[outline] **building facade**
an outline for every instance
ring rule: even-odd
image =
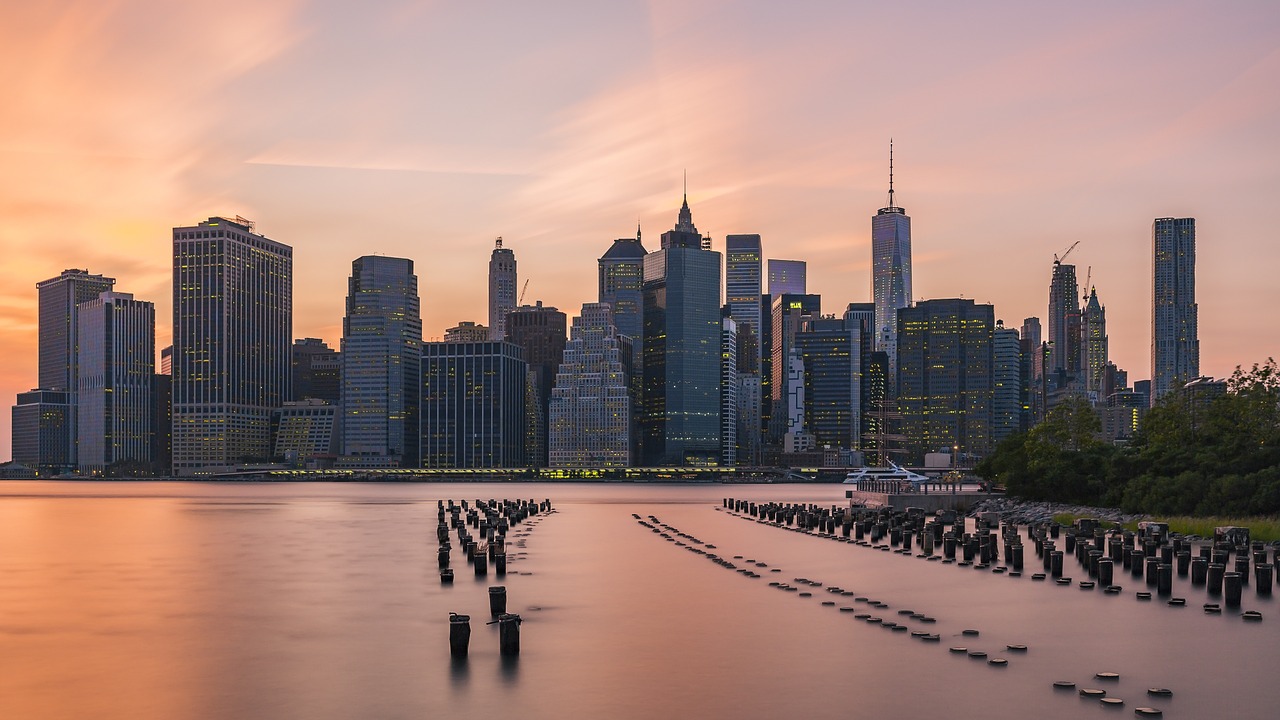
[[[520,347],[508,342],[458,343],[430,342],[422,345],[421,463],[425,468],[520,468],[526,465],[524,450],[526,383],[527,367]]]
[[[12,460],[33,469],[41,476],[55,475],[71,471],[74,467],[71,457],[71,449],[74,444],[71,435],[74,423],[75,406],[71,404],[71,393],[63,390],[47,390],[37,389],[17,394],[17,402],[12,408],[11,422],[12,434]]]
[[[694,225],[686,198],[674,229],[662,235],[661,248],[644,257],[644,311],[642,441],[643,463],[650,466],[716,465],[720,457],[720,357],[721,339],[720,286],[721,257],[719,252],[703,249],[702,239]]]
[[[78,305],[78,394],[77,399],[78,469],[84,475],[101,475],[118,463],[133,461],[135,469],[150,471],[152,456],[154,366],[155,362],[155,309],[152,303],[138,300],[126,293],[104,292],[97,298]]]
[[[993,447],[1010,435],[1020,430],[1022,410],[1021,393],[1022,381],[1021,340],[1018,330],[1004,327],[1002,322],[997,322],[992,339],[993,375],[993,397],[991,427],[991,443]]]
[[[633,463],[633,391],[627,368],[630,351],[621,340],[609,303],[589,303],[582,306],[581,314],[573,320],[570,339],[566,342],[555,380],[549,407],[548,459],[550,467],[627,467]]]
[[[506,325],[505,316],[517,306],[517,265],[513,250],[503,247],[503,239],[499,236],[495,241],[495,247],[491,254],[488,278],[489,316],[489,340],[500,341],[504,338]]]
[[[315,468],[327,465],[337,455],[338,445],[335,430],[337,426],[338,407],[324,400],[312,398],[301,401],[287,402],[273,413],[273,459],[284,461],[294,466]]]
[[[1081,369],[1084,376],[1084,388],[1091,402],[1095,405],[1105,402],[1108,391],[1106,387],[1107,367],[1109,362],[1105,310],[1098,300],[1096,288],[1090,288],[1090,293],[1081,317]]]
[[[507,314],[506,340],[521,347],[528,369],[528,401],[526,405],[526,461],[530,467],[546,467],[548,463],[548,450],[547,441],[549,405],[559,366],[563,358],[567,339],[567,316],[555,307],[543,306],[540,300],[534,306],[524,305]]]
[[[291,401],[298,402],[308,399],[318,399],[337,405],[341,396],[341,353],[329,347],[323,340],[316,338],[304,338],[295,340],[291,350],[291,362],[293,374]]]
[[[1199,375],[1198,309],[1195,293],[1196,233],[1195,218],[1159,218],[1153,222],[1153,302],[1152,363],[1152,388],[1151,403],[1155,403],[1178,384],[1188,382]]]
[[[893,151],[891,142],[890,153],[888,202],[872,219],[872,297],[875,308],[876,350],[886,353],[889,364],[890,384],[896,383],[898,365],[897,354],[898,312],[912,303],[912,265],[911,220],[904,209],[895,203],[893,180]]]
[[[922,460],[924,453],[955,449],[963,456],[983,456],[990,450],[992,437],[994,312],[992,306],[963,299],[939,299],[920,302],[899,311],[898,346],[898,408],[902,416],[903,430],[914,461]]]
[[[1068,383],[1079,375],[1081,368],[1081,316],[1078,287],[1075,266],[1061,263],[1055,260],[1049,290],[1048,313],[1048,361],[1047,370],[1049,391],[1065,388]]]
[[[196,225],[173,228],[173,471],[180,476],[228,470],[241,463],[269,459],[271,413],[289,397],[292,335],[292,248],[257,233],[252,221],[214,217]]]
[[[767,263],[768,275],[768,291],[770,295],[777,296],[783,294],[807,294],[807,265],[806,261],[774,259],[769,259]]]
[[[646,251],[642,244],[640,232],[638,228],[636,238],[619,238],[598,261],[598,302],[610,304],[612,310],[613,320],[618,332],[631,338],[636,353],[642,352],[643,318],[643,267]]]
[[[364,256],[353,261],[343,325],[342,354],[342,456],[359,457],[363,467],[417,467],[420,431],[418,425],[422,328],[417,278],[412,260],[381,256]]]

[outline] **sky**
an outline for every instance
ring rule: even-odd
[[[727,233],[760,233],[766,257],[807,260],[810,292],[821,293],[824,313],[870,299],[870,217],[886,203],[888,142],[894,140],[896,200],[913,219],[914,299],[963,297],[990,303],[1009,327],[1046,314],[1052,259],[1078,241],[1068,260],[1094,285],[1106,310],[1112,359],[1135,380],[1150,377],[1152,219],[1195,216],[1201,373],[1221,377],[1280,353],[1280,292],[1274,279],[1280,248],[1280,2],[965,2],[479,2],[241,0],[201,3],[141,0],[44,1],[0,6],[0,342],[0,395],[9,404],[37,383],[36,282],[75,267],[117,278],[116,289],[157,304],[157,349],[170,342],[172,228],[219,215],[253,218],[260,233],[294,247],[294,335],[338,343],[350,262],[363,254],[384,254],[415,259],[427,339],[462,320],[487,323],[487,261],[496,236],[516,253],[526,304],[541,300],[572,315],[596,297],[596,258],[641,223],[649,249],[675,223],[685,172],[694,222],[721,250]],[[0,412],[0,458],[8,458],[10,415]]]

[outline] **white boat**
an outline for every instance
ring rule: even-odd
[[[847,474],[843,484],[853,484],[862,486],[877,482],[897,483],[901,485],[910,484],[913,489],[918,489],[921,484],[930,482],[930,478],[920,474],[912,472],[891,462],[889,467],[864,467]]]

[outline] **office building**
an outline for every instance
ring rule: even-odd
[[[1198,309],[1195,292],[1196,235],[1194,218],[1159,218],[1153,222],[1153,310],[1151,403],[1155,403],[1179,383],[1185,383],[1199,377]]]
[[[51,476],[69,472],[74,468],[70,453],[74,443],[71,436],[75,406],[71,404],[71,393],[64,390],[36,389],[17,394],[17,402],[12,408],[11,421],[12,443],[12,460],[33,469],[41,476]]]
[[[1055,259],[1049,291],[1048,318],[1048,347],[1047,384],[1049,392],[1065,388],[1067,384],[1079,374],[1081,369],[1081,314],[1075,266],[1062,263]]]
[[[308,399],[319,399],[337,405],[341,396],[341,353],[329,347],[323,340],[316,338],[295,339],[291,352],[291,362],[293,374],[291,401],[298,402]]]
[[[464,321],[455,326],[446,330],[442,342],[459,343],[478,343],[488,342],[490,335],[490,329],[486,326],[469,321]]]
[[[1041,375],[1043,355],[1041,325],[1038,317],[1024,318],[1021,329],[1019,342],[1020,362],[1020,399],[1021,407],[1019,429],[1025,432],[1041,419],[1041,410],[1043,399],[1041,395]]]
[[[964,457],[980,457],[990,451],[992,438],[994,310],[992,306],[963,299],[924,300],[898,312],[898,348],[898,406],[902,416],[904,433],[912,447],[912,461],[922,461],[924,453],[955,449]]]
[[[1098,300],[1096,288],[1090,288],[1090,293],[1081,317],[1081,370],[1084,375],[1084,388],[1091,402],[1097,404],[1104,402],[1109,393],[1105,387],[1107,367],[1109,362],[1105,310]]]
[[[499,236],[495,241],[495,247],[491,254],[488,278],[489,302],[489,325],[490,341],[501,341],[504,337],[506,325],[505,316],[517,306],[517,265],[513,250],[503,247],[503,239]]]
[[[782,294],[789,294],[802,295],[807,293],[807,266],[806,261],[773,259],[769,259],[767,263],[768,275],[768,292],[775,297]]]
[[[461,343],[430,342],[423,344],[422,363],[423,389],[421,412],[421,462],[425,468],[523,468],[526,464],[524,449],[527,365],[520,347],[508,342]]]
[[[992,448],[1005,438],[1021,429],[1022,407],[1022,380],[1021,339],[1017,329],[1005,328],[1002,321],[998,321],[992,337],[993,381],[993,397],[991,427]]]
[[[78,305],[78,347],[77,360],[79,388],[77,398],[78,470],[83,475],[100,475],[123,463],[132,463],[131,473],[143,470],[149,472],[152,456],[155,309],[152,303],[135,299],[130,293],[103,292],[99,297]]]
[[[788,384],[791,368],[788,360],[793,342],[805,319],[820,316],[820,296],[811,294],[771,294],[770,324],[771,378],[770,387],[772,407],[768,432],[769,443],[776,444],[780,442],[783,433],[787,432],[788,422],[784,407],[788,397],[795,392],[795,388]]]
[[[846,318],[826,317],[811,317],[803,320],[801,330],[794,336],[793,347],[803,370],[803,428],[812,434],[817,446],[851,449],[860,449],[865,407],[863,399],[864,363],[871,346],[871,338],[864,336],[863,320],[855,313],[846,313]]]
[[[872,296],[875,307],[876,350],[886,353],[889,364],[890,385],[896,383],[898,364],[896,355],[897,351],[898,311],[909,306],[912,299],[912,268],[911,219],[895,201],[893,177],[893,149],[891,140],[889,159],[889,186],[887,206],[880,209],[872,219]]]
[[[738,325],[732,316],[726,313],[722,320],[721,342],[720,393],[720,421],[721,447],[719,464],[728,467],[738,465],[739,391]]]
[[[528,367],[528,401],[526,405],[526,427],[525,456],[529,467],[546,467],[548,462],[547,445],[547,426],[549,405],[559,366],[563,358],[567,339],[566,331],[567,316],[555,307],[545,306],[539,300],[534,306],[524,305],[507,314],[506,340],[521,347]]]
[[[643,268],[646,251],[642,244],[640,231],[638,226],[635,238],[618,238],[598,261],[598,302],[610,304],[612,311],[613,321],[619,333],[632,338],[633,346],[637,353],[642,352],[643,318]]]
[[[226,471],[244,463],[260,462],[270,457],[270,416],[290,395],[292,327],[292,248],[255,232],[254,223],[239,217],[232,219],[214,217],[193,226],[173,228],[173,471],[179,475]]]
[[[331,465],[339,449],[335,430],[337,426],[338,406],[321,399],[309,398],[305,400],[287,402],[273,412],[273,455],[275,459],[299,468],[317,469]]]
[[[606,303],[589,303],[582,306],[581,314],[573,320],[570,339],[565,345],[556,376],[549,406],[548,462],[551,467],[628,467],[633,462],[633,393],[627,365],[631,350],[625,346],[613,321],[611,304]]]
[[[643,407],[641,414],[643,463],[650,466],[714,465],[719,462],[721,450],[720,434],[721,254],[703,248],[702,239],[694,225],[686,197],[674,229],[661,235],[661,248],[644,257]]]
[[[422,333],[418,281],[412,260],[381,256],[365,256],[353,260],[343,326],[342,351],[342,456],[360,458],[361,467],[418,467],[418,422]]]
[[[113,288],[116,279],[99,275],[90,275],[87,270],[67,269],[58,276],[37,283],[38,299],[38,385],[40,389],[59,390],[67,393],[67,402],[72,408],[69,416],[66,456],[73,467],[77,462],[77,439],[75,406],[77,402],[78,384],[77,355],[77,308],[79,304],[94,299]]]

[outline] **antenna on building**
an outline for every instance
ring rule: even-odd
[[[888,207],[892,208],[896,207],[894,201],[894,194],[893,183],[894,179],[893,164],[893,141],[891,137],[890,141],[889,154],[889,180],[888,203]]]
[[[495,241],[495,248],[500,250],[503,246],[503,240],[502,236],[498,236]]]
[[[641,221],[638,216],[637,222],[637,226],[636,239],[637,243],[641,243]]]

